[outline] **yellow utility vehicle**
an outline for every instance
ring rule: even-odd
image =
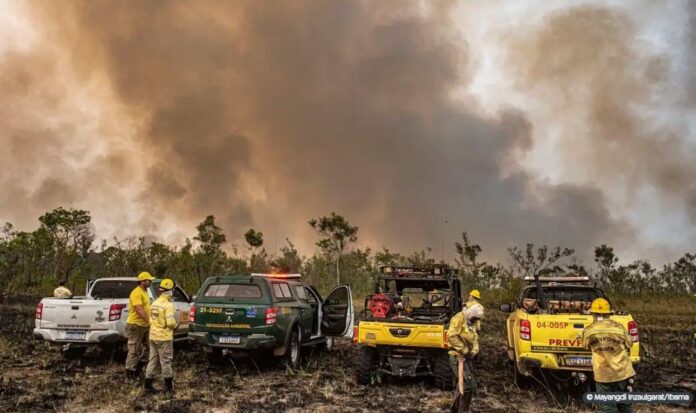
[[[607,298],[602,290],[590,284],[590,278],[583,276],[567,276],[565,277],[525,277],[527,285],[523,287],[515,303],[499,305],[501,311],[511,313],[506,322],[508,351],[507,352],[515,382],[520,387],[527,387],[535,377],[548,380],[549,378],[583,387],[592,383],[592,363],[591,352],[583,348],[582,331],[593,322],[593,317],[589,312],[592,301],[597,298]],[[630,314],[620,311],[614,311],[610,318],[622,324],[629,332],[633,341],[629,356],[634,365],[640,362],[638,325]]]
[[[356,377],[359,384],[380,383],[383,376],[411,377],[432,376],[437,386],[444,389],[452,389],[454,382],[454,376],[449,365],[446,333],[452,316],[461,310],[463,305],[460,279],[456,271],[446,267],[422,268],[381,266],[374,294],[366,298],[360,321],[354,328],[353,342],[360,346],[356,363]]]

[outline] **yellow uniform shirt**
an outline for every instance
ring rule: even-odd
[[[479,301],[473,299],[468,301],[465,304],[465,308],[470,308],[476,305],[481,306],[482,312],[483,315],[483,307],[480,303]],[[474,324],[475,329],[477,333],[481,330],[481,320],[477,320]]]
[[[73,296],[72,295],[71,291],[67,288],[63,286],[58,286],[54,291],[54,297],[57,298],[70,298]]]
[[[171,301],[172,301],[172,294],[162,294],[153,302],[150,312],[150,334],[149,339],[152,341],[169,341],[173,340],[173,332],[177,326],[177,322],[175,318],[175,308]]]
[[[467,321],[463,312],[459,312],[451,319],[448,334],[449,347],[452,349],[448,354],[455,356],[463,356],[468,355],[473,356],[479,353],[478,335],[475,329],[468,326]]]
[[[592,351],[592,360],[593,370],[596,382],[605,383],[609,383],[621,381],[636,375],[629,356],[630,349],[633,343],[630,336],[624,326],[612,320],[606,319],[601,320],[596,320],[583,331],[583,341],[584,347]]]
[[[150,299],[146,291],[138,285],[131,293],[129,297],[129,315],[127,320],[127,324],[132,324],[137,325],[143,327],[148,327],[149,325],[134,309],[136,305],[141,305],[146,314],[150,314]]]

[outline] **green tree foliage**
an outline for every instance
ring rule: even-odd
[[[503,288],[509,285],[511,277],[509,271],[505,271],[504,267],[500,264],[492,265],[478,259],[483,249],[477,244],[473,244],[468,236],[467,232],[462,232],[462,242],[455,242],[455,250],[458,256],[455,261],[461,273],[465,289],[486,289]]]
[[[257,249],[263,245],[263,233],[259,231],[256,231],[252,228],[247,231],[244,235],[245,240],[249,246],[250,251],[253,253]]]
[[[286,238],[286,245],[280,248],[281,255],[274,260],[273,264],[284,272],[291,273],[298,273],[302,271],[303,264],[303,260],[295,246],[290,239]]]
[[[67,210],[60,207],[43,215],[39,219],[41,226],[38,230],[43,233],[39,236],[47,236],[52,248],[53,259],[54,277],[61,276],[61,281],[67,282],[72,271],[86,259],[91,249],[95,236],[91,224],[91,217],[88,211],[71,209]]]
[[[226,241],[226,237],[222,229],[215,222],[215,216],[209,215],[197,227],[197,235],[193,238],[200,243],[198,249],[193,256],[194,266],[197,277],[200,284],[208,276],[219,273],[223,266],[221,265],[226,257],[222,250],[222,246]]]
[[[353,226],[342,216],[332,212],[329,217],[325,216],[310,220],[308,223],[320,236],[320,240],[316,243],[326,255],[333,257],[335,264],[336,281],[337,285],[341,283],[340,268],[341,259],[348,245],[357,241],[357,234],[359,227]]]
[[[69,287],[78,295],[88,278],[134,276],[145,270],[159,277],[170,277],[194,295],[206,277],[223,274],[244,274],[269,271],[271,263],[263,245],[263,234],[254,230],[242,234],[250,247],[248,256],[239,256],[235,247],[225,251],[226,236],[211,214],[195,228],[195,236],[180,246],[171,246],[145,237],[116,239],[95,246],[90,216],[87,211],[58,208],[41,216],[38,227],[32,232],[17,231],[9,222],[0,228],[0,292],[17,294],[18,292],[48,295],[60,280],[67,278]],[[528,245],[524,248],[510,247],[512,266],[481,260],[482,248],[464,232],[460,241],[453,244],[457,255],[455,266],[461,270],[465,290],[475,288],[482,290],[486,302],[503,302],[512,300],[520,288],[522,276],[537,274],[588,274],[598,280],[606,291],[614,295],[696,293],[696,253],[688,253],[675,262],[658,269],[643,259],[622,266],[612,247],[603,244],[594,249],[596,268],[588,269],[572,258],[573,250],[566,248]],[[434,259],[430,248],[406,254],[382,248],[374,252],[369,248],[348,250],[349,245],[357,240],[357,227],[351,226],[343,217],[334,214],[309,222],[322,237],[318,243],[321,248],[320,253],[307,257],[301,256],[289,238],[272,264],[285,271],[302,273],[305,281],[315,285],[324,294],[333,288],[337,280],[351,285],[355,298],[371,293],[381,265],[428,267],[441,264]]]

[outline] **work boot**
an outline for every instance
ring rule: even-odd
[[[473,392],[471,391],[465,391],[462,398],[460,407],[460,411],[463,412],[471,412],[471,405],[473,396]]]
[[[156,393],[157,391],[153,386],[154,379],[150,378],[145,378],[144,383],[144,391],[147,393]]]
[[[164,379],[165,387],[165,392],[169,395],[173,395],[174,391],[173,386],[173,378],[166,378]]]

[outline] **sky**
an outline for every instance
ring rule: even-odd
[[[96,1],[52,2],[0,0],[0,173],[0,220],[23,230],[35,229],[39,215],[58,206],[90,210],[98,238],[142,236],[178,245],[195,234],[195,225],[213,213],[232,243],[241,245],[243,232],[252,227],[263,232],[270,252],[290,239],[306,254],[312,254],[316,237],[306,221],[335,211],[360,227],[358,246],[407,252],[432,247],[434,257],[453,258],[453,244],[464,230],[482,246],[486,259],[504,260],[506,248],[530,242],[575,248],[581,261],[590,264],[594,245],[611,244],[623,260],[646,258],[661,264],[694,250],[696,227],[696,70],[696,3],[692,1],[640,2],[550,1],[542,2],[402,1],[184,2]]]

